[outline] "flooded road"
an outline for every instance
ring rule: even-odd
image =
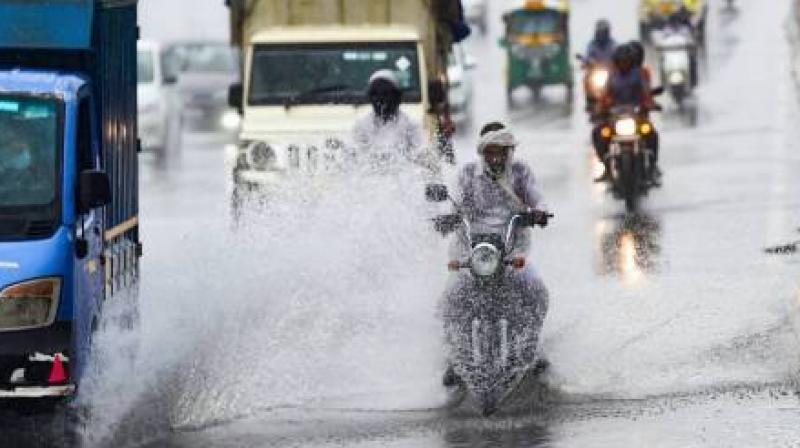
[[[520,91],[511,110],[506,105],[499,38],[501,13],[511,2],[491,0],[491,33],[473,38],[467,47],[480,63],[473,74],[477,89],[472,122],[457,138],[460,161],[473,159],[477,126],[500,118],[513,128],[523,143],[516,153],[531,164],[556,220],[535,237],[532,259],[550,289],[551,303],[543,334],[544,350],[553,365],[545,378],[548,394],[529,411],[482,419],[463,409],[450,409],[440,384],[443,362],[436,302],[446,283],[446,245],[426,228],[430,208],[412,196],[415,184],[382,185],[374,180],[350,180],[327,186],[320,195],[290,194],[268,212],[253,214],[238,228],[230,222],[230,191],[221,136],[186,133],[183,148],[163,160],[142,154],[142,225],[144,249],[139,330],[134,335],[110,325],[97,337],[103,357],[80,404],[83,423],[52,423],[76,429],[87,446],[145,447],[677,447],[800,446],[797,377],[800,355],[800,258],[765,254],[766,247],[800,239],[800,167],[798,94],[792,77],[793,49],[789,36],[790,1],[743,2],[735,12],[712,0],[709,42],[694,123],[681,116],[668,98],[660,99],[666,110],[657,121],[662,137],[663,188],[653,191],[634,215],[591,180],[597,173],[580,93],[570,108],[560,88],[547,89],[539,104]],[[582,51],[597,18],[609,17],[620,41],[637,34],[635,0],[573,0],[573,52]],[[20,446],[45,444],[35,429],[35,416],[16,425]],[[117,354],[136,351],[136,362]]]

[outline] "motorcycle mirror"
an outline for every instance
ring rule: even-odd
[[[435,218],[434,219],[434,229],[438,232],[445,236],[453,232],[461,226],[463,221],[462,217],[458,214],[451,214],[447,215],[441,215]]]
[[[425,189],[425,193],[426,199],[430,202],[442,202],[446,201],[449,197],[447,186],[440,184],[428,184]]]
[[[585,62],[586,59],[585,58],[582,54],[579,53],[575,55],[575,57],[576,59],[581,62]]]
[[[663,94],[664,94],[665,90],[663,86],[660,86],[651,90],[651,94],[654,96],[659,96]]]

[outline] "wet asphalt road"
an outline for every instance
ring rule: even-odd
[[[765,247],[800,239],[800,148],[797,143],[798,97],[791,73],[793,48],[786,36],[790,1],[743,2],[738,11],[728,11],[712,0],[709,44],[695,122],[680,116],[668,99],[658,124],[662,134],[663,188],[650,194],[636,214],[626,214],[623,206],[590,181],[597,171],[589,141],[589,128],[578,102],[570,111],[559,88],[548,89],[539,105],[520,92],[511,111],[506,108],[497,36],[503,1],[492,1],[492,32],[468,43],[478,62],[473,124],[502,117],[524,142],[517,154],[532,164],[557,221],[536,236],[532,258],[551,291],[551,308],[542,337],[551,363],[544,400],[532,411],[483,419],[465,410],[449,409],[439,385],[441,362],[434,303],[443,285],[445,254],[442,245],[420,231],[423,215],[397,216],[393,211],[405,196],[392,192],[373,196],[357,193],[337,200],[335,187],[314,215],[292,208],[309,203],[291,200],[276,212],[258,214],[235,232],[229,218],[229,190],[222,152],[225,137],[187,133],[182,149],[162,160],[142,155],[142,217],[145,246],[140,331],[132,336],[109,325],[98,339],[104,358],[78,408],[84,423],[49,422],[52,432],[35,430],[39,417],[4,418],[15,445],[46,446],[59,439],[64,427],[76,428],[89,446],[206,447],[338,446],[377,447],[800,447],[800,405],[796,387],[800,353],[800,258],[765,254]],[[636,31],[635,0],[573,0],[573,52],[582,51],[597,17],[611,17],[617,35],[633,38]],[[471,158],[475,129],[464,129],[457,142],[461,159]],[[138,354],[135,364],[119,359],[132,345]]]

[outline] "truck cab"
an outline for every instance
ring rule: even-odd
[[[279,181],[288,173],[299,172],[312,173],[325,158],[347,142],[354,123],[371,108],[366,93],[368,79],[379,69],[390,69],[396,73],[403,89],[402,110],[418,123],[433,126],[426,116],[428,100],[427,79],[424,54],[419,34],[411,27],[380,28],[376,27],[297,27],[273,30],[255,35],[246,55],[245,72],[241,106],[243,118],[240,142],[235,155],[235,175],[241,183],[268,185]]]
[[[447,157],[451,156],[449,137],[452,126],[447,99],[447,60],[451,52],[453,37],[450,21],[459,19],[458,1],[398,0],[350,0],[333,2],[326,0],[226,0],[231,20],[231,43],[240,49],[242,64],[242,83],[233,85],[229,93],[229,104],[243,115],[238,145],[228,145],[226,154],[234,182],[234,209],[242,191],[279,189],[287,175],[294,173],[309,174],[324,173],[327,161],[333,161],[350,139],[350,132],[357,120],[370,110],[366,92],[369,79],[378,70],[387,69],[396,73],[404,92],[401,110],[428,131],[429,142]]]
[[[28,398],[67,397],[75,394],[89,359],[93,331],[97,328],[103,303],[137,276],[141,248],[138,241],[136,143],[136,1],[84,0],[38,1],[0,0],[0,57],[0,398]],[[55,28],[66,32],[50,33]]]

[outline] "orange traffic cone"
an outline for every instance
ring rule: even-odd
[[[66,382],[68,378],[63,363],[61,354],[56,354],[54,358],[53,364],[49,375],[48,382],[51,384],[57,384]]]

